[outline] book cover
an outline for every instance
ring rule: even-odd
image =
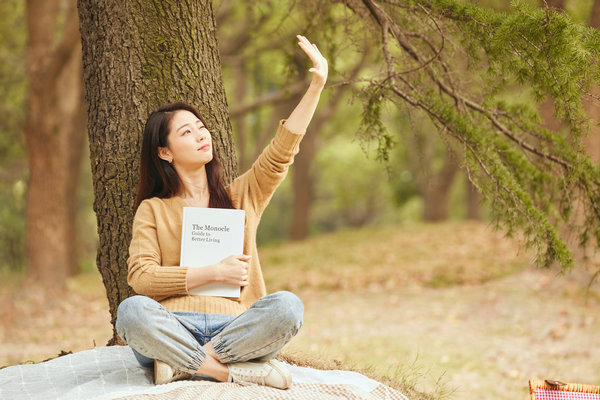
[[[233,254],[243,254],[243,247],[245,214],[244,210],[194,207],[183,207],[182,232],[180,265],[191,267],[202,267],[215,264]],[[240,287],[217,283],[206,285],[190,290],[188,294],[197,295],[228,297],[240,297]]]

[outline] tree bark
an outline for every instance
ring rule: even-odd
[[[481,209],[480,205],[482,198],[481,194],[477,188],[468,178],[468,176],[465,176],[466,192],[467,201],[466,202],[467,207],[466,218],[470,220],[481,220]]]
[[[449,216],[449,192],[459,167],[454,155],[450,151],[440,152],[438,138],[431,132],[425,132],[421,125],[422,121],[411,122],[411,127],[416,133],[407,137],[405,143],[407,147],[408,167],[415,180],[416,188],[423,201],[422,220],[430,222],[445,221]],[[437,167],[436,158],[443,158],[442,165]]]
[[[596,29],[600,29],[600,2],[599,0],[595,0],[593,3],[591,13],[590,22],[590,26],[596,28]]]
[[[204,115],[223,165],[227,181],[232,179],[236,171],[231,129],[221,71],[211,0],[179,1],[107,1],[79,0],[78,4],[83,50],[84,77],[88,110],[88,127],[95,201],[94,206],[97,217],[99,237],[97,265],[106,287],[112,321],[114,327],[118,304],[133,293],[126,280],[127,270],[128,247],[131,237],[131,225],[134,214],[133,204],[138,180],[139,158],[143,126],[150,112],[166,102],[185,101],[198,107]]]
[[[27,69],[29,81],[29,91],[24,135],[28,154],[29,176],[26,210],[26,253],[28,278],[49,288],[62,289],[66,282],[66,278],[77,271],[76,220],[76,195],[85,135],[85,113],[83,107],[83,90],[80,42],[77,27],[77,17],[74,5],[65,11],[57,0],[27,0],[28,41],[27,48]],[[58,22],[61,12],[65,14],[65,25],[59,29]],[[55,46],[56,37],[61,38]]]
[[[450,155],[446,153],[443,168],[426,183],[423,193],[424,203],[423,217],[424,221],[433,222],[447,220],[449,216],[449,193],[455,176],[458,171],[458,164]]]
[[[322,127],[324,120],[321,119],[318,124],[314,124],[312,128],[307,131],[302,143],[302,151],[296,157],[294,162],[293,171],[292,187],[293,195],[291,233],[291,240],[301,240],[308,237],[310,224],[310,212],[313,200],[314,185],[311,170],[311,166],[318,148],[316,141],[318,134]]]

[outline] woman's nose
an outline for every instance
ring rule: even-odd
[[[196,141],[200,142],[204,140],[206,136],[202,131],[196,131],[195,135]]]

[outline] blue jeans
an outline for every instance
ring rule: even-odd
[[[152,366],[154,358],[160,360],[179,370],[194,374],[200,367],[207,355],[201,346],[211,341],[220,362],[225,364],[253,360],[270,360],[294,337],[301,327],[304,308],[300,299],[290,292],[282,291],[260,298],[246,311],[238,316],[176,311],[172,313],[156,301],[146,296],[133,296],[123,301],[118,307],[116,329],[120,337],[133,349],[137,359],[143,366]]]

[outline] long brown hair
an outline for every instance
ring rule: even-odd
[[[139,182],[135,205],[136,210],[142,201],[152,197],[167,198],[175,196],[179,191],[182,185],[179,176],[172,165],[158,156],[158,147],[168,147],[168,137],[171,120],[175,113],[182,110],[191,112],[206,126],[205,122],[200,112],[194,106],[181,102],[164,105],[150,114],[146,123],[144,130],[141,154]],[[205,165],[210,196],[209,203],[209,208],[234,208],[228,193],[225,188],[222,179],[223,174],[221,165],[213,147],[213,159]]]

